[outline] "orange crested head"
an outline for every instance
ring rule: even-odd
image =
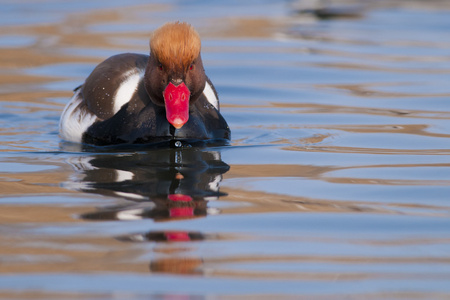
[[[201,50],[201,43],[199,35],[193,27],[187,23],[175,22],[165,24],[153,32],[150,42],[150,54],[144,77],[145,81],[145,88],[152,102],[160,106],[165,106],[167,121],[177,129],[180,129],[189,119],[190,108],[201,96],[205,87],[207,78],[204,70],[200,52]]]
[[[154,31],[151,38],[150,45],[151,53],[156,57],[159,62],[167,68],[174,70],[184,71],[188,69],[192,62],[200,55],[201,43],[199,35],[195,29],[189,24],[182,22],[175,22],[173,23],[167,23]]]

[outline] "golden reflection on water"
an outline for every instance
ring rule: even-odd
[[[446,40],[386,40],[379,37],[354,36],[350,30],[332,28],[344,23],[320,23],[309,15],[302,19],[293,11],[286,15],[214,16],[193,20],[203,37],[207,63],[216,75],[224,115],[230,117],[233,133],[232,147],[221,149],[179,152],[193,156],[177,161],[177,152],[160,156],[159,152],[134,150],[117,156],[113,152],[97,153],[61,143],[56,134],[59,114],[75,88],[95,65],[107,56],[126,51],[147,53],[149,32],[181,10],[177,4],[128,5],[119,9],[92,9],[62,14],[60,21],[0,26],[0,40],[16,37],[31,37],[25,44],[0,46],[0,101],[2,118],[0,132],[0,217],[2,228],[0,239],[0,275],[87,274],[193,275],[197,278],[229,278],[250,283],[253,279],[270,284],[289,281],[294,283],[371,283],[376,287],[379,280],[398,282],[416,281],[424,291],[405,288],[393,289],[387,285],[365,291],[349,289],[348,294],[371,298],[446,298],[450,292],[442,288],[431,293],[427,281],[450,282],[450,274],[435,267],[450,265],[447,249],[450,239],[443,229],[432,223],[428,232],[411,230],[404,233],[381,228],[383,218],[399,221],[420,218],[438,222],[449,217],[450,209],[446,200],[450,185],[448,155],[448,89],[433,85],[436,78],[450,73],[449,65],[436,69],[436,64],[447,63],[448,55],[390,53],[390,47],[449,49]],[[297,227],[272,229],[262,217],[281,216],[279,221],[307,220],[312,214],[325,223],[338,224],[353,216],[378,217],[379,223],[366,226],[382,235],[354,233],[351,229],[316,229],[314,223],[294,223]],[[51,291],[0,287],[0,296],[6,298],[43,299],[109,297],[109,292]],[[422,75],[431,85],[420,90],[404,88],[418,85],[410,73]],[[358,80],[359,71],[372,74],[399,75],[384,79],[382,75],[373,80]],[[341,15],[347,22],[363,22],[371,13],[359,10],[356,19]],[[414,187],[425,188],[430,198],[415,195]],[[355,80],[340,80],[340,73],[354,72]],[[420,146],[402,146],[411,138],[418,139]],[[448,3],[435,1],[435,6],[448,11]],[[364,197],[393,187],[377,198]],[[339,190],[339,197],[333,193],[337,187],[348,190],[347,194]],[[292,69],[305,78],[291,77]],[[325,300],[330,292],[325,289],[321,295]],[[242,81],[239,72],[249,72]],[[407,197],[390,196],[390,191]],[[221,226],[222,218],[231,222]],[[433,189],[443,190],[440,197]],[[251,289],[250,295],[262,294]],[[313,79],[309,73],[320,72]],[[421,99],[428,104],[412,102]],[[261,229],[250,229],[255,223]],[[268,188],[279,185],[275,192]],[[308,182],[320,185],[309,187]],[[338,75],[325,75],[338,71]]]

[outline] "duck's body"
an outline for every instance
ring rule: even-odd
[[[219,103],[217,94],[211,82],[205,75],[200,55],[200,40],[191,26],[184,23],[173,23],[165,25],[156,31],[152,39],[150,56],[130,53],[116,55],[107,59],[96,67],[82,86],[75,90],[75,94],[62,113],[60,124],[60,134],[63,139],[74,142],[98,145],[108,145],[126,143],[148,143],[172,140],[213,140],[230,138],[230,131],[226,122],[219,112]]]

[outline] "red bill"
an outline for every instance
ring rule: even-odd
[[[189,103],[190,91],[183,82],[176,86],[170,82],[165,89],[163,93],[164,98],[165,102],[166,116],[168,122],[178,129],[182,127],[189,119]]]
[[[169,194],[168,197],[169,200],[173,201],[177,201],[188,202],[193,200],[191,196],[182,194]]]

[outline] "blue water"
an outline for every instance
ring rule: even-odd
[[[295,298],[444,299],[450,297],[450,120],[449,55],[450,5],[444,1],[326,1],[328,19],[320,18],[320,9],[311,1],[191,1],[187,2],[129,1],[54,1],[0,3],[0,228],[0,299],[250,299]],[[147,53],[150,32],[167,21],[184,20],[194,24],[202,37],[202,56],[207,73],[220,93],[221,111],[233,132],[230,146],[174,149],[136,148],[85,148],[62,141],[58,135],[58,119],[72,92],[102,59],[121,52]]]

